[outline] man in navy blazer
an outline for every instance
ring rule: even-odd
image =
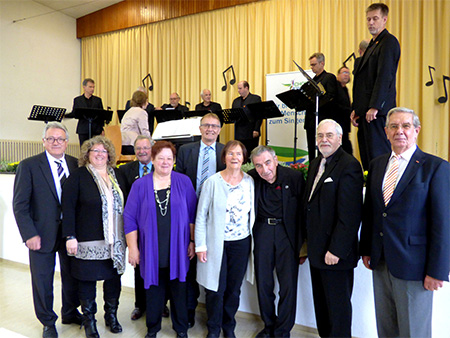
[[[58,122],[51,122],[46,125],[43,135],[43,144],[45,148],[45,152],[21,161],[17,169],[14,186],[13,209],[17,224],[22,238],[29,251],[31,277],[32,281],[33,301],[37,318],[44,326],[43,337],[57,337],[55,323],[58,317],[53,310],[53,283],[55,264],[55,255],[58,251],[61,269],[62,289],[62,307],[61,311],[63,324],[81,324],[81,315],[77,310],[79,303],[77,292],[77,283],[70,274],[70,262],[66,250],[66,241],[61,238],[61,187],[66,177],[78,166],[75,158],[65,154],[69,136],[66,127]]]
[[[218,172],[225,169],[225,165],[221,160],[221,155],[224,145],[216,141],[221,131],[221,125],[219,117],[213,113],[208,113],[202,117],[200,124],[201,141],[185,144],[179,148],[176,160],[176,171],[187,175],[190,179],[196,192],[198,198],[201,192],[201,184],[203,160],[205,151],[209,152],[210,157],[207,174],[207,178]],[[196,272],[197,258],[195,257],[190,261],[190,265],[187,277],[188,295],[188,324],[190,328],[195,325],[195,310],[198,303],[197,299],[200,293],[198,284],[196,280]]]
[[[306,187],[305,202],[306,236],[308,248],[314,305],[316,319],[318,331],[321,337],[351,337],[352,311],[351,297],[353,288],[354,270],[359,259],[358,248],[358,232],[360,225],[362,212],[363,184],[363,175],[360,163],[342,148],[342,128],[335,120],[327,119],[320,122],[317,129],[316,137],[320,155],[310,163]]]
[[[431,321],[433,292],[443,286],[443,281],[448,281],[450,258],[450,166],[447,161],[421,151],[416,144],[417,137],[421,128],[419,118],[412,110],[405,108],[395,108],[388,112],[385,131],[392,146],[392,152],[374,159],[370,164],[365,201],[360,246],[364,264],[367,268],[373,270],[373,278],[378,336],[431,337]]]
[[[387,111],[396,106],[396,76],[400,54],[400,46],[396,37],[389,33],[386,28],[389,9],[384,3],[375,3],[366,8],[366,14],[368,29],[372,36],[371,42],[354,71],[353,98],[353,110],[351,117],[353,125],[358,128],[358,140],[362,164],[366,171],[371,160],[375,157],[390,152],[390,145],[385,136],[384,129]]]

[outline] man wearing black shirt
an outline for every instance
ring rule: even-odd
[[[90,108],[103,109],[103,106],[101,98],[93,95],[95,88],[95,84],[94,80],[90,78],[83,79],[83,86],[84,94],[75,98],[74,99],[72,113],[66,115],[65,117],[74,117],[74,110],[77,108]],[[80,147],[85,140],[89,139],[89,122],[85,119],[79,119],[76,131],[79,137]],[[91,125],[91,137],[102,134],[103,129],[104,120],[101,120],[98,121],[94,120]]]
[[[339,110],[339,114],[336,117],[335,121],[339,123],[343,130],[342,141],[342,147],[347,153],[352,154],[352,145],[349,139],[349,135],[351,127],[350,116],[352,110],[350,98],[348,90],[346,84],[350,82],[350,71],[347,67],[343,66],[338,70],[337,79],[338,83],[337,90],[337,98],[336,102]]]
[[[180,100],[180,97],[178,93],[174,92],[175,93],[170,94],[170,104],[164,104],[160,107],[154,108],[157,110],[176,110],[180,111],[185,112],[189,110],[186,106],[179,104]]]
[[[255,337],[288,337],[295,322],[296,310],[298,268],[300,248],[303,241],[301,230],[301,203],[305,189],[305,182],[303,176],[300,172],[278,165],[277,156],[272,148],[260,145],[252,151],[251,158],[255,168],[249,172],[255,183],[255,206],[256,221],[253,228],[255,273],[261,317],[265,324],[264,329]],[[280,288],[277,315],[275,309],[274,279],[273,273],[275,268]]]
[[[204,101],[196,105],[195,110],[198,111],[209,111],[213,113],[215,113],[222,110],[221,104],[211,101],[211,92],[209,89],[205,89],[200,93],[201,97]]]
[[[258,146],[259,138],[261,134],[260,129],[263,120],[256,120],[253,122],[246,121],[237,121],[235,124],[235,140],[238,140],[243,143],[246,148],[249,154],[254,148]],[[244,108],[248,104],[261,102],[261,97],[257,95],[249,93],[249,85],[247,81],[240,81],[238,84],[238,91],[240,96],[235,99],[232,104],[232,108]]]

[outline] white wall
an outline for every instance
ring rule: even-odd
[[[34,2],[26,0],[18,1],[0,1],[0,127],[0,139],[37,141],[41,139],[42,131],[44,126],[43,122],[31,121],[26,120],[34,104],[65,108],[71,111],[74,97],[80,95],[81,59],[81,43],[76,37],[76,20],[59,12],[47,14],[53,10]],[[71,142],[76,143],[78,139],[75,134],[76,120],[65,120],[64,122],[69,129]],[[23,18],[29,19],[12,23]]]

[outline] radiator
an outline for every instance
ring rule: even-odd
[[[0,140],[0,160],[3,160],[11,162],[15,162],[20,161],[28,157],[36,155],[44,151],[44,149],[42,141],[32,141],[10,140]],[[78,158],[80,153],[80,149],[79,144],[71,144],[69,143],[66,150],[66,153],[75,157]]]

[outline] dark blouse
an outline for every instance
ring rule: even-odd
[[[155,197],[156,207],[157,222],[158,240],[158,248],[159,264],[159,268],[166,268],[170,266],[170,229],[171,225],[170,206],[170,196],[169,201],[167,207],[167,213],[163,217]],[[165,188],[167,189],[157,190],[158,197],[161,202],[166,199],[166,194],[169,188]],[[164,207],[167,203],[162,203]]]

